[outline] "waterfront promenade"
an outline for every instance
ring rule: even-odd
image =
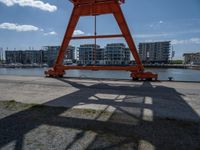
[[[27,108],[24,110],[16,110],[9,114],[7,109],[3,111],[0,116],[0,126],[5,128],[0,130],[0,148],[6,148],[7,144],[22,138],[19,142],[28,149],[30,146],[27,141],[31,142],[32,149],[38,148],[38,142],[42,149],[49,149],[53,145],[59,149],[93,149],[98,148],[117,149],[139,149],[143,150],[150,149],[196,149],[200,148],[200,83],[190,82],[133,82],[130,80],[106,80],[78,79],[62,78],[58,79],[39,77],[7,76],[0,75],[0,101],[8,101],[12,100],[23,103],[31,104],[39,104],[46,105],[38,112],[38,108]],[[44,140],[49,141],[46,145]],[[2,141],[5,136],[7,139]],[[15,148],[17,144],[13,144]]]
[[[152,107],[152,114],[154,109],[157,111],[154,115],[163,116],[168,115],[172,117],[178,117],[184,119],[194,119],[192,115],[188,114],[183,115],[184,111],[180,111],[179,108],[183,108],[178,104],[187,104],[196,114],[200,116],[200,83],[190,82],[134,82],[130,80],[117,80],[79,79],[61,78],[59,79],[40,77],[7,76],[2,75],[0,78],[0,100],[14,100],[18,102],[36,104],[42,104],[50,106],[58,106],[70,108],[76,108],[97,109],[104,110],[106,107],[108,111],[114,111],[116,103],[123,106],[128,100],[132,103],[138,103],[143,109],[145,103],[149,103],[148,105]],[[173,108],[169,108],[173,105]]]

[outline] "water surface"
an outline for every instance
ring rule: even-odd
[[[180,81],[200,81],[200,70],[184,69],[166,69],[155,68],[151,69],[146,69],[146,71],[151,71],[155,73],[159,74],[159,80],[168,80],[168,77],[173,77],[175,80]],[[65,76],[68,77],[73,77],[92,78],[110,78],[127,79],[131,79],[130,76],[130,72],[122,71],[96,71],[78,70],[68,70]],[[29,76],[44,76],[44,71],[48,69],[46,68],[0,68],[0,75],[10,75]]]

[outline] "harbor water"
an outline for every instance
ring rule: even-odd
[[[149,69],[149,68],[145,70],[147,71],[151,71],[158,74],[159,76],[158,80],[168,80],[169,77],[173,77],[174,80],[179,81],[200,81],[200,70],[186,69],[165,69],[155,68]],[[65,76],[68,77],[88,78],[103,78],[122,79],[131,79],[130,76],[130,72],[122,71],[96,71],[76,70],[68,70]],[[48,69],[46,68],[0,68],[0,75],[10,75],[29,76],[44,76],[44,71]]]

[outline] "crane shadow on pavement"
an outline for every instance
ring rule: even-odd
[[[9,115],[0,120],[0,148],[4,148],[9,147],[10,142],[12,149],[31,149],[30,145],[32,145],[32,149],[40,147],[43,149],[57,149],[56,146],[62,146],[58,149],[145,149],[152,149],[156,150],[165,149],[196,149],[200,148],[200,120],[199,116],[183,98],[184,95],[178,92],[173,88],[162,86],[154,86],[149,82],[144,82],[141,84],[131,85],[123,85],[100,83],[86,84],[78,83],[65,79],[57,79],[77,89],[77,91],[63,96],[50,101],[41,106],[35,106]],[[51,133],[40,136],[44,131],[53,132],[54,136],[48,137]],[[48,139],[43,146],[41,139]],[[59,132],[63,136],[56,136]],[[40,128],[39,132],[36,130]],[[73,136],[71,135],[73,131]]]

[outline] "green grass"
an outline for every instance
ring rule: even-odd
[[[0,107],[3,108],[10,110],[16,110],[29,108],[37,105],[35,104],[27,104],[19,102],[16,102],[15,100],[12,100],[8,101],[0,101]]]

